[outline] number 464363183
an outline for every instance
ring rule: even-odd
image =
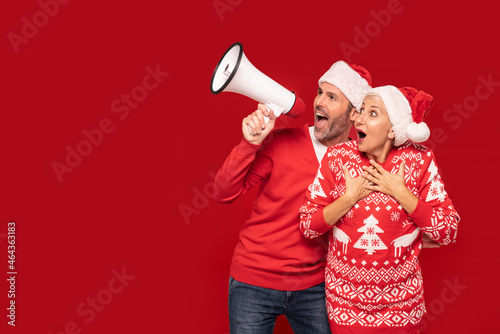
[[[8,233],[7,237],[8,247],[8,260],[9,268],[11,271],[15,270],[15,254],[16,248],[15,250],[16,236],[16,226],[15,222],[9,222],[8,225]]]

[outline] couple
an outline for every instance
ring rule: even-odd
[[[455,240],[458,217],[445,191],[431,151],[412,143],[425,140],[429,130],[421,121],[432,104],[432,98],[428,94],[410,88],[400,89],[390,86],[371,88],[371,76],[364,68],[338,61],[319,80],[318,93],[314,101],[315,125],[276,130],[269,136],[276,120],[271,111],[269,124],[265,125],[263,116],[269,113],[263,105],[242,121],[243,140],[232,151],[217,174],[216,183],[220,190],[217,201],[229,203],[256,185],[260,187],[249,218],[242,226],[230,269],[229,310],[231,333],[272,333],[277,315],[285,315],[296,333],[360,332],[380,331],[417,332],[425,310],[418,259],[424,233],[437,242],[445,244]],[[353,123],[358,133],[358,141],[348,141],[348,134]]]

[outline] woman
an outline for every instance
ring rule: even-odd
[[[300,229],[307,238],[314,238],[329,231],[329,250],[325,275],[327,307],[332,333],[419,333],[425,309],[423,294],[423,284],[418,258],[422,244],[422,236],[424,232],[434,240],[442,244],[448,244],[455,241],[459,217],[446,193],[431,149],[414,143],[425,141],[431,133],[422,121],[432,105],[432,96],[412,88],[398,89],[392,85],[371,89],[365,98],[358,115],[352,115],[359,139],[330,147],[324,157],[315,179],[308,189],[305,203],[300,209]]]

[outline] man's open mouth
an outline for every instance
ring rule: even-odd
[[[318,123],[324,121],[328,121],[328,116],[327,118],[326,114],[319,110],[316,110],[315,115],[317,124]]]

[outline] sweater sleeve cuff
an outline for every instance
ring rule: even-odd
[[[421,199],[419,199],[415,210],[408,216],[420,227],[428,225],[431,219],[433,211],[432,207]]]
[[[311,226],[310,224],[311,229],[321,235],[325,233],[330,230],[333,226],[328,225],[325,220],[323,214],[323,212],[324,208],[322,208],[314,214],[312,215],[311,220]]]
[[[238,149],[240,153],[247,154],[251,153],[252,154],[259,150],[262,145],[263,144],[254,144],[250,143],[244,138],[242,138],[238,146]]]

